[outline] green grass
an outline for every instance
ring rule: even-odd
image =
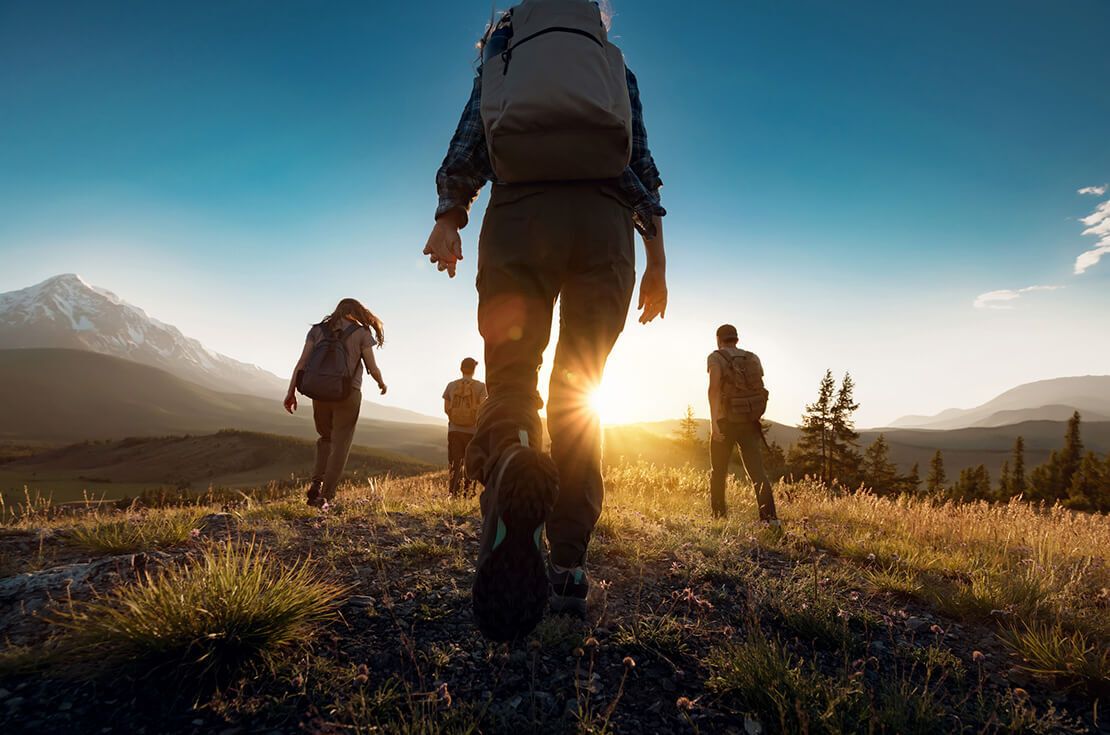
[[[200,515],[196,510],[174,510],[147,514],[128,514],[120,518],[96,515],[84,520],[72,529],[70,539],[73,544],[90,551],[107,554],[121,554],[172,547],[189,541]]]
[[[1110,695],[1110,645],[1104,640],[1098,640],[1080,631],[1069,631],[1056,624],[1025,623],[1012,627],[1003,634],[1002,639],[1022,660],[1020,667],[1038,676],[1056,678],[1070,685],[1081,685],[1087,687],[1093,695]]]
[[[59,643],[56,661],[92,663],[101,674],[122,666],[146,674],[159,672],[193,681],[225,675],[246,664],[265,659],[281,649],[310,639],[320,625],[333,619],[335,607],[345,590],[318,577],[305,562],[285,567],[253,543],[241,545],[228,542],[207,547],[195,562],[163,569],[88,602],[75,602],[58,614],[57,621],[68,633]]]

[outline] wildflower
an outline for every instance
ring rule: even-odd
[[[201,530],[198,528],[193,528],[190,532],[191,538],[196,539],[200,538],[201,534]]]
[[[685,711],[691,711],[694,707],[694,702],[685,696],[680,696],[676,701],[676,705],[678,709]]]
[[[1020,687],[1017,687],[1012,690],[1012,694],[1016,697],[1024,699],[1029,697],[1028,692],[1024,689]]]
[[[972,658],[974,662],[978,663],[982,663],[986,658],[984,654],[979,650],[975,650],[972,654]]]
[[[573,654],[575,658],[580,658],[584,655],[584,651],[581,647],[577,647],[573,650]]]
[[[451,707],[452,703],[452,697],[448,689],[448,685],[444,681],[439,687],[436,692],[436,697],[442,701],[447,708]]]
[[[858,591],[852,591],[849,595],[849,599],[854,602],[854,601],[858,601],[860,599],[860,595]]]
[[[869,553],[865,559],[869,562],[875,562],[876,560],[876,555],[873,553]]]
[[[936,635],[943,635],[944,631],[939,625],[933,624],[930,628],[930,632]]]
[[[532,639],[529,643],[529,647],[531,650],[538,651],[541,647],[541,642],[537,639]]]
[[[330,504],[326,499],[321,507],[321,511],[326,514],[331,508]]]
[[[586,648],[598,648],[599,644],[598,640],[593,636],[591,636],[586,639],[585,644],[584,644]]]
[[[356,675],[354,679],[356,683],[363,684],[367,683],[369,678],[369,668],[364,664],[360,664],[356,670]]]
[[[298,689],[302,688],[304,684],[304,677],[299,674],[294,676],[291,682],[294,687]]]
[[[625,656],[622,661],[623,665],[628,669],[632,669],[635,668],[636,664],[635,660],[630,656]]]

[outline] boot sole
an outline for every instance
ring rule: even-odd
[[[474,615],[479,629],[486,638],[495,641],[509,641],[530,633],[540,621],[548,604],[549,588],[544,562],[536,541],[536,533],[545,521],[554,501],[553,488],[519,487],[509,483],[498,489],[498,505],[506,536],[477,572],[472,590]]]

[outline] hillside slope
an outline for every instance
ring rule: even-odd
[[[68,443],[91,439],[118,439],[134,436],[207,433],[229,428],[311,438],[315,435],[311,420],[311,404],[306,400],[294,417],[285,413],[277,399],[218,392],[186,381],[157,368],[114,357],[80,350],[27,349],[0,351],[0,384],[5,387],[4,410],[0,412],[0,439],[11,441],[35,440]],[[440,462],[445,457],[445,430],[437,426],[361,419],[354,443],[406,454],[427,461]]]

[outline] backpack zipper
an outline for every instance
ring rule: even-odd
[[[523,38],[509,47],[500,54],[501,58],[504,63],[503,71],[503,75],[507,75],[507,73],[513,52],[517,47],[532,39],[550,32],[564,32],[571,33],[585,37],[596,43],[599,47],[604,48],[602,41],[592,34],[581,29],[555,26],[538,31]]]

